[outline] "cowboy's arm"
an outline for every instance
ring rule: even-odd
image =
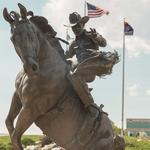
[[[95,29],[91,29],[91,34],[94,42],[99,45],[99,46],[104,47],[107,45],[106,39],[101,36],[103,35],[101,35],[98,33],[97,33]]]
[[[96,38],[95,39],[97,42],[99,46],[104,47],[107,45],[106,39],[102,37],[103,36],[98,34]]]

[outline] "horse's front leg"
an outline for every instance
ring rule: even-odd
[[[19,97],[17,93],[15,91],[12,98],[12,100],[9,112],[5,122],[7,128],[10,136],[11,136],[12,133],[14,129],[14,125],[13,124],[16,117],[19,113],[22,107],[22,105]]]
[[[33,104],[23,106],[23,107],[18,116],[18,120],[17,120],[15,128],[12,134],[11,139],[13,146],[14,150],[23,150],[21,143],[21,137],[23,134],[30,126],[37,118],[39,115],[39,113],[35,105],[32,103]]]

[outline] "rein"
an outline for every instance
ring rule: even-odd
[[[69,42],[61,38],[57,37],[54,37],[57,39],[68,45],[69,45]]]

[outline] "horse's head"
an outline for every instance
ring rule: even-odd
[[[32,76],[36,74],[37,73],[39,69],[38,58],[39,49],[40,49],[38,37],[38,29],[32,22],[31,23],[27,17],[28,12],[24,6],[20,4],[18,4],[18,5],[20,9],[20,15],[17,13],[13,11],[12,10],[9,14],[6,8],[4,8],[3,13],[4,19],[10,24],[11,28],[11,35],[12,33],[11,40],[12,42],[18,55],[23,63],[24,70],[27,74],[28,76]]]

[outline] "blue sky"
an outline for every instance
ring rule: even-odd
[[[150,118],[150,83],[149,79],[150,75],[150,68],[149,70],[150,62],[149,58],[150,56],[150,29],[149,31],[150,21],[147,19],[150,18],[150,0],[132,0],[133,6],[130,0],[119,1],[121,0],[88,0],[88,2],[98,6],[106,9],[110,11],[110,14],[107,16],[105,15],[100,18],[94,19],[90,19],[86,26],[87,30],[90,27],[96,28],[96,30],[106,38],[108,44],[106,48],[100,48],[100,50],[107,51],[112,51],[115,49],[117,50],[120,56],[121,60],[114,68],[112,74],[103,78],[97,78],[94,82],[89,85],[94,88],[92,94],[97,104],[105,104],[104,111],[108,112],[110,118],[116,125],[121,126],[121,114],[122,68],[122,46],[123,24],[123,18],[125,17],[127,22],[132,25],[135,31],[133,36],[126,37],[125,76],[125,118]],[[1,70],[0,83],[0,111],[1,109],[0,118],[0,133],[7,133],[7,131],[4,123],[8,112],[11,101],[11,97],[13,93],[14,89],[14,83],[16,75],[22,67],[22,64],[19,58],[16,54],[12,44],[10,40],[10,28],[8,23],[4,21],[2,15],[2,11],[5,6],[10,10],[18,10],[17,3],[19,2],[26,6],[27,10],[32,10],[35,14],[44,16],[48,18],[49,22],[54,28],[57,32],[58,37],[65,38],[65,31],[64,24],[68,24],[68,19],[69,13],[76,11],[83,15],[84,9],[84,0],[75,0],[77,1],[69,0],[31,0],[33,1],[25,0],[0,0],[0,66]],[[36,134],[40,134],[41,132],[37,127],[33,126],[25,133]],[[73,38],[73,34],[69,28],[69,33]],[[61,46],[65,48],[65,44]]]

